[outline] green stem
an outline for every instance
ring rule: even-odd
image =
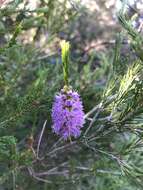
[[[68,41],[67,43],[64,39],[61,43],[61,49],[62,53],[61,51],[63,69],[64,80],[65,86],[68,86],[69,84],[68,78],[69,76],[68,66],[69,62],[69,53],[70,45]]]

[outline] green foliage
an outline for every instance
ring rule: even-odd
[[[94,51],[88,54],[89,58],[85,64],[81,63],[82,56],[74,57],[75,50],[73,41],[71,41],[71,62],[69,66],[69,74],[68,79],[73,88],[78,90],[84,103],[85,113],[85,126],[82,134],[80,138],[71,142],[65,142],[54,135],[51,129],[51,109],[54,95],[64,86],[61,61],[58,51],[57,42],[59,43],[58,33],[61,31],[66,31],[78,14],[77,10],[70,1],[42,0],[36,9],[32,10],[28,8],[25,1],[13,1],[0,10],[0,33],[5,41],[0,50],[0,182],[2,188],[13,189],[70,189],[125,190],[138,190],[143,188],[142,181],[143,177],[142,148],[143,144],[142,140],[143,132],[142,128],[143,122],[143,86],[142,78],[143,74],[142,63],[142,36],[135,30],[131,26],[125,15],[120,12],[119,19],[127,34],[120,33],[117,37],[114,51],[98,54]],[[127,44],[134,49],[135,57],[132,51],[128,57],[121,54],[123,46],[123,39],[129,35],[130,42]],[[25,32],[29,32],[32,29],[36,29],[31,42],[27,44],[21,41]],[[38,44],[40,40],[45,33],[49,36],[44,45]],[[67,74],[67,64],[69,57],[66,58],[63,50],[62,58]],[[100,66],[93,67],[94,60],[99,57],[101,64]],[[69,45],[67,44],[65,51],[68,51],[67,55],[69,56]],[[18,7],[23,3],[23,8]],[[65,79],[67,82],[67,75]]]
[[[16,143],[16,139],[12,136],[4,136],[0,138],[0,157],[1,161],[0,159],[1,163],[2,161],[4,162],[13,160],[14,154],[15,156]]]

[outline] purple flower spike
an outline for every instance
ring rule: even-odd
[[[53,105],[52,111],[52,115],[53,125],[52,127],[54,132],[58,135],[64,138],[65,140],[73,136],[74,137],[76,138],[80,136],[81,131],[79,130],[83,127],[84,121],[84,115],[82,103],[80,99],[80,97],[78,93],[74,91],[67,89],[69,90],[62,89],[60,93],[55,97],[55,101]]]

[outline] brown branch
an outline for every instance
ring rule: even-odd
[[[47,122],[47,119],[44,123],[43,127],[41,131],[38,143],[37,148],[37,158],[39,158],[39,151],[41,143],[41,142],[43,135]]]

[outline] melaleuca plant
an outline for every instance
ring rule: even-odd
[[[69,139],[73,136],[75,137],[79,137],[81,132],[80,130],[83,126],[84,122],[84,115],[82,102],[81,102],[79,94],[77,92],[73,90],[71,86],[69,86],[69,79],[68,81],[69,75],[68,67],[69,61],[69,50],[70,46],[68,42],[63,41],[61,42],[62,56],[63,69],[64,79],[65,85],[59,94],[55,97],[55,101],[52,110],[53,127],[52,127],[54,132],[59,135],[65,139]]]
[[[27,46],[18,44],[16,39],[21,32],[31,26],[38,27],[36,31],[35,39],[39,37],[40,24],[44,23],[44,29],[47,22],[46,18],[51,18],[52,22],[48,21],[52,33],[63,21],[59,22],[55,25],[56,20],[54,14],[60,19],[59,13],[66,7],[61,7],[59,12],[46,7],[48,2],[48,6],[55,10],[59,10],[60,1],[50,0],[48,1],[41,1],[45,6],[36,9],[31,12],[26,6],[24,10],[17,10],[16,27],[11,39],[1,50],[0,61],[0,117],[0,185],[5,188],[12,189],[78,189],[117,190],[121,189],[138,190],[142,190],[143,168],[143,143],[142,139],[143,133],[143,71],[142,64],[143,60],[142,51],[142,35],[135,29],[124,14],[119,14],[119,20],[124,28],[126,33],[121,33],[117,38],[114,51],[110,60],[104,55],[104,59],[107,64],[108,71],[101,66],[102,72],[91,71],[89,61],[79,73],[76,69],[77,64],[72,62],[71,66],[73,72],[69,72],[68,68],[69,62],[69,43],[62,41],[62,67],[60,63],[53,65],[47,64],[48,60],[41,56],[41,52],[33,49],[33,46]],[[108,79],[100,92],[96,87],[97,84],[94,77],[100,74],[107,73]],[[15,9],[13,0],[10,7],[5,8],[1,11],[0,16],[9,17]],[[128,46],[131,51],[122,53],[124,48],[123,39],[127,37]],[[53,99],[54,95],[59,89],[63,89],[56,95],[53,104]],[[78,88],[82,98],[82,102],[79,94],[74,90]],[[63,68],[64,80],[63,86],[63,76],[60,69]],[[37,16],[33,18],[32,12],[36,13]],[[58,3],[58,6],[54,9],[54,4]],[[18,5],[21,1],[16,1]],[[73,87],[70,86],[71,82]]]

